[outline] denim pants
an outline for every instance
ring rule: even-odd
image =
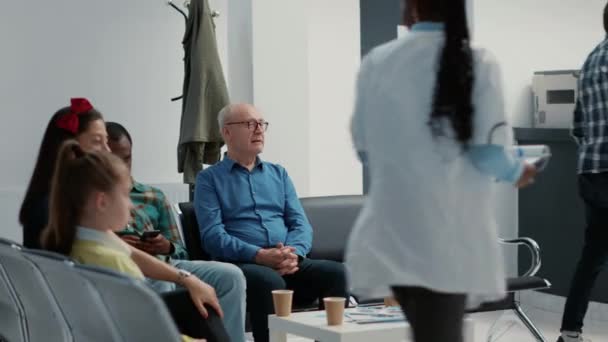
[[[219,299],[220,304],[224,313],[224,324],[232,342],[245,342],[245,321],[246,299],[246,283],[245,278],[241,270],[232,264],[212,261],[171,260],[171,264],[175,267],[189,272],[214,288]],[[176,284],[168,282],[148,279],[149,284],[156,292],[161,293],[176,290]]]
[[[583,250],[574,274],[565,307],[561,330],[582,332],[583,322],[588,306],[593,287],[599,274],[604,268],[608,258],[608,173],[601,173],[597,174],[585,174],[579,175],[579,193],[585,203],[586,227]]]

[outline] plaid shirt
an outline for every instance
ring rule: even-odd
[[[578,96],[575,108],[572,134],[579,145],[579,157],[577,169],[578,173],[593,173],[608,172],[608,38],[595,48],[588,57],[582,68],[578,82]]]
[[[179,231],[173,215],[171,206],[163,192],[156,188],[133,181],[133,186],[130,195],[134,207],[131,211],[131,220],[129,226],[126,230],[135,230],[139,232],[154,230],[159,230],[163,236],[172,243],[174,251],[170,258],[188,260],[188,252],[182,244]],[[158,256],[165,260],[164,256]]]

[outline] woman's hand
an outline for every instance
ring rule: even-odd
[[[530,164],[525,164],[524,166],[524,170],[520,178],[516,184],[517,189],[518,188],[523,188],[533,183],[534,183],[534,178],[537,174],[537,170],[535,166]]]
[[[223,313],[214,289],[209,285],[203,282],[199,279],[193,276],[186,277],[182,284],[189,292],[193,302],[201,314],[205,319],[208,318],[208,313],[205,305],[209,306],[217,312],[219,316],[223,318]]]

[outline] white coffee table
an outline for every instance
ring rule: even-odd
[[[269,320],[270,342],[287,342],[287,335],[291,334],[324,342],[392,342],[413,341],[407,337],[410,335],[410,326],[405,322],[361,324],[349,322],[345,319],[343,325],[339,326],[328,326],[326,322],[325,311],[311,311],[309,312],[293,313],[288,317],[278,317],[274,315],[269,315]],[[474,329],[472,320],[466,318],[464,326],[464,334],[466,342],[474,342]]]

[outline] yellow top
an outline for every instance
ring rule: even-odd
[[[121,251],[106,246],[99,242],[84,240],[76,240],[72,247],[71,257],[75,260],[83,264],[92,265],[108,268],[125,274],[137,279],[143,280],[144,278],[143,274],[136,264],[132,260],[129,255]]]
[[[102,231],[82,227],[78,227],[75,241],[72,246],[71,257],[80,263],[108,268],[125,274],[137,279],[143,280],[144,276],[140,269],[131,258],[131,251],[127,244],[125,243],[110,231]]]
[[[131,250],[126,244],[111,232],[106,232],[82,227],[78,227],[75,243],[72,246],[70,257],[75,260],[83,264],[92,265],[108,268],[123,273],[136,279],[144,280],[144,276],[140,269],[131,258]],[[191,342],[193,339],[185,335],[181,335],[182,342]]]

